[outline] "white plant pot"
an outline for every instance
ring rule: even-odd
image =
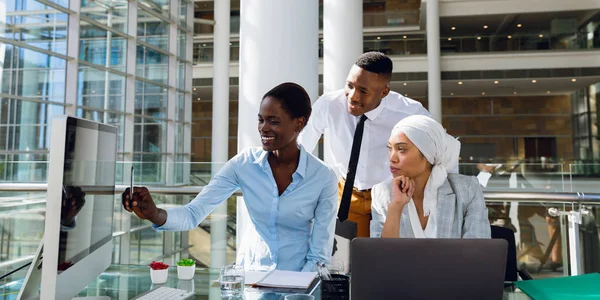
[[[194,265],[190,266],[177,266],[177,271],[178,279],[183,280],[191,280],[194,276],[196,268],[194,263]]]
[[[150,272],[152,284],[162,284],[167,282],[168,276],[168,269],[159,270],[155,270],[151,269]]]

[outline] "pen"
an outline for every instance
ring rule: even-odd
[[[130,191],[129,206],[132,207],[133,197],[133,187],[134,171],[134,167],[132,164],[131,168],[130,177]]]

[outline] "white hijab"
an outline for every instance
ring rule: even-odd
[[[458,158],[461,144],[457,139],[447,133],[440,123],[429,117],[421,115],[414,115],[403,119],[395,125],[392,131],[392,136],[396,135],[403,132],[407,137],[419,150],[433,167],[425,188],[424,195],[424,215],[428,216],[435,213],[438,197],[438,188],[444,184],[448,173],[457,173]]]

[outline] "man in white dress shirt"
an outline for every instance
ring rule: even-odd
[[[341,201],[346,178],[354,177],[348,173],[352,147],[355,143],[354,134],[360,119],[364,114],[362,141],[358,143],[360,149],[355,167],[355,177],[350,198],[350,206],[347,216],[348,220],[358,223],[358,237],[370,237],[369,229],[371,217],[371,188],[376,184],[390,177],[389,158],[387,144],[390,133],[395,124],[404,118],[414,114],[432,116],[419,102],[389,90],[393,64],[389,57],[379,52],[368,52],[359,56],[348,75],[345,88],[322,95],[314,104],[311,118],[299,137],[299,141],[309,152],[313,151],[321,136],[327,131],[326,139],[329,145],[332,168],[342,177],[338,184],[338,194]]]

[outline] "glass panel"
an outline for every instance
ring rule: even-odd
[[[2,71],[0,79],[2,82],[2,93],[57,102],[64,102],[65,84],[65,75],[66,61],[62,59],[38,52],[6,44],[4,62],[5,67]]]
[[[169,50],[168,37],[169,39],[169,23],[163,21],[142,10],[138,10],[138,17],[137,38],[161,49]]]
[[[165,152],[166,142],[166,121],[159,120],[148,118],[144,118],[136,117],[134,128],[134,151],[139,152],[143,152],[158,153]]]
[[[167,17],[171,16],[170,15],[169,10],[169,0],[139,0],[139,5],[141,5]]]
[[[120,114],[114,113],[81,108],[77,109],[77,117],[83,118],[116,126],[118,129],[117,147],[117,151],[123,151],[124,134],[125,122],[125,114]]]
[[[137,60],[136,75],[143,78],[167,85],[168,83],[168,56],[149,48],[139,45],[137,47]]]
[[[139,182],[141,184],[165,184],[164,176],[164,172],[166,156],[159,154],[134,154],[134,160],[136,163],[134,164],[136,172],[135,175],[135,182]],[[162,203],[159,199],[157,203]],[[132,218],[132,220],[138,218]],[[133,229],[133,222],[132,227]]]
[[[185,71],[186,63],[182,61],[178,61],[177,73],[176,80],[176,87],[181,90],[185,90]]]
[[[81,8],[82,16],[87,17],[106,25],[120,32],[127,33],[127,26],[128,6],[127,1],[104,1],[82,0],[81,3]]]
[[[135,115],[143,115],[148,117],[161,118],[166,118],[167,114],[167,106],[168,102],[167,97],[167,89],[163,87],[140,81],[136,81]]]
[[[177,53],[177,56],[181,59],[186,59],[186,36],[185,32],[181,31],[178,31],[179,35],[178,33]]]
[[[24,153],[14,152],[17,154],[0,155],[1,160],[0,163],[0,181],[6,183],[47,183],[48,154],[40,154]]]
[[[125,94],[126,78],[123,76],[94,68],[80,65],[78,77],[79,81],[78,94],[78,105],[102,110],[125,111]]]
[[[187,2],[183,0],[180,0],[179,3],[179,22],[180,26],[185,27],[187,27]]]
[[[35,1],[29,0],[9,0],[6,6],[6,22],[7,26],[3,27],[5,31],[0,33],[4,37],[8,39],[24,42],[35,47],[65,55],[66,54],[67,32],[67,27],[68,15]]]
[[[126,56],[127,40],[123,37],[114,33],[105,30],[88,23],[82,21],[80,31],[80,53],[79,58],[85,61],[103,66],[109,67],[124,72],[125,70],[125,60]],[[110,52],[110,56],[106,54]]]

